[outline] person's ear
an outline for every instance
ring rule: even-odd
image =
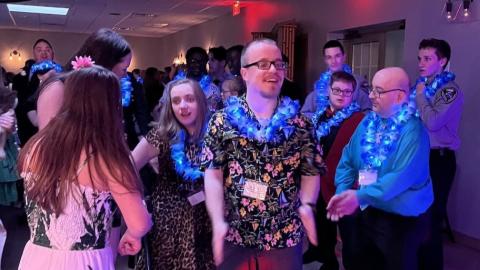
[[[446,66],[447,62],[447,58],[445,57],[444,57],[439,60],[439,61],[442,68],[443,70]]]

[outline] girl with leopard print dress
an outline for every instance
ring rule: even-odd
[[[137,168],[141,168],[154,157],[158,157],[158,170],[159,174],[153,190],[152,198],[154,226],[148,236],[148,242],[151,258],[151,269],[166,269],[170,270],[183,269],[193,270],[200,269],[214,269],[213,257],[211,249],[211,227],[204,200],[203,185],[203,174],[199,169],[201,148],[208,114],[207,102],[204,94],[197,82],[189,79],[181,79],[168,83],[162,97],[163,105],[160,114],[159,125],[150,132],[136,147],[133,151],[133,155]],[[146,259],[142,256],[137,263],[135,269],[146,269]]]

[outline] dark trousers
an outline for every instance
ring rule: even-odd
[[[331,221],[327,219],[326,203],[322,197],[323,196],[319,196],[317,203],[316,213],[315,214],[316,228],[318,240],[318,246],[314,246],[310,244],[306,254],[313,259],[322,262],[322,270],[339,270],[339,265],[336,257],[335,250],[337,239],[337,223]]]
[[[318,241],[318,246],[309,245],[308,256],[311,256],[318,261],[322,262],[321,270],[339,270],[339,264],[336,256],[337,232],[337,223],[327,219],[326,203],[321,195],[317,202],[317,211],[315,216],[316,220],[316,226]],[[342,241],[342,259],[345,269],[349,270],[352,263],[352,258],[357,251],[356,240],[358,232],[355,221],[359,215],[356,213],[352,215],[343,217],[338,223],[338,225]]]
[[[224,252],[224,260],[222,264],[218,266],[217,270],[298,270],[302,270],[302,245],[300,244],[293,247],[281,249],[274,249],[267,251],[261,251],[256,249],[240,247],[225,241]]]
[[[434,195],[434,200],[431,211],[432,215],[431,223],[429,227],[429,232],[426,241],[422,246],[420,256],[420,269],[431,270],[443,270],[443,243],[442,238],[443,224],[446,218],[448,198],[455,175],[456,169],[456,159],[454,151],[447,149],[431,149],[430,154],[430,174],[432,179],[432,183]]]
[[[418,266],[418,251],[422,241],[425,237],[428,225],[429,215],[425,213],[417,217],[406,217],[382,211],[369,206],[368,208],[363,211],[359,212],[357,221],[358,233],[357,251],[351,265],[350,269],[361,270],[416,270]]]
[[[342,259],[343,265],[345,270],[355,269],[354,266],[355,258],[358,258],[360,251],[358,247],[359,243],[360,231],[358,225],[360,222],[360,210],[357,210],[354,214],[347,216],[342,217],[338,222],[339,230],[342,241]]]

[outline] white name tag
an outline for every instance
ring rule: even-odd
[[[188,197],[188,200],[192,207],[193,206],[194,206],[204,201],[205,201],[205,196],[204,191],[200,191]]]
[[[245,183],[244,188],[242,195],[248,197],[261,200],[265,200],[266,194],[268,189],[268,185],[267,184],[256,181],[251,180],[247,180]]]
[[[375,170],[360,170],[359,173],[359,177],[358,181],[360,186],[367,186],[377,182],[377,171]]]

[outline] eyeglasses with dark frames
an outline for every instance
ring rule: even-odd
[[[348,97],[352,96],[352,95],[354,91],[352,90],[343,90],[339,88],[333,87],[331,89],[333,94],[339,96],[343,96]]]
[[[382,91],[378,89],[380,88],[371,88],[373,89],[369,89],[369,94],[374,94],[372,95],[376,98],[380,98],[382,94],[385,94],[391,92],[397,91],[401,91],[406,93],[406,90],[402,89],[394,89],[386,90]]]
[[[261,60],[250,64],[248,64],[243,66],[244,68],[248,68],[252,66],[256,66],[261,70],[269,70],[272,64],[277,70],[285,70],[287,67],[287,63],[283,61],[277,60],[275,61]]]

